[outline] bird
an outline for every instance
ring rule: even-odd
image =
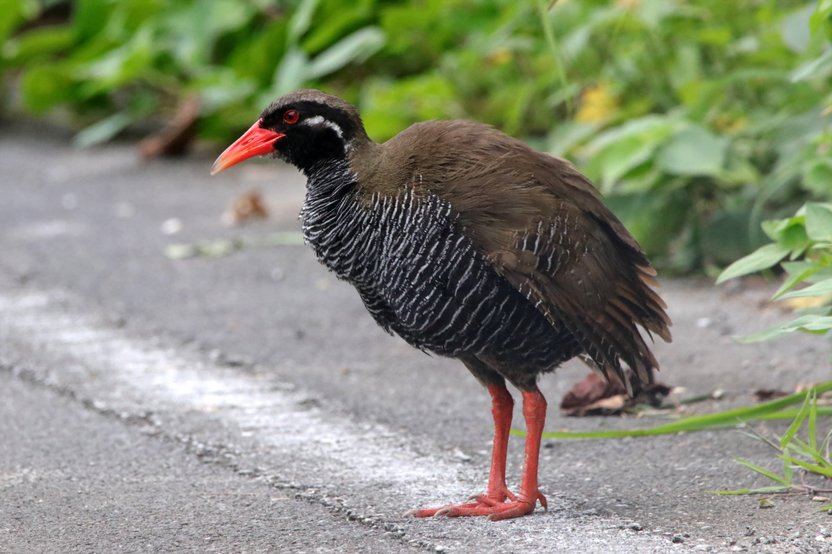
[[[494,430],[490,470],[486,491],[463,502],[410,511],[412,516],[484,516],[496,521],[532,514],[539,502],[545,511],[549,506],[538,485],[538,461],[547,405],[537,378],[575,357],[632,395],[651,383],[659,366],[645,339],[654,335],[671,342],[671,322],[657,288],[656,272],[641,247],[604,203],[595,186],[567,160],[542,153],[491,126],[467,120],[432,120],[413,124],[386,142],[376,144],[367,134],[357,108],[340,98],[311,88],[288,93],[267,106],[253,125],[217,158],[210,172],[215,174],[254,156],[271,155],[297,167],[308,179],[301,215],[303,237],[321,263],[355,288],[368,311],[381,328],[424,352],[458,359],[490,393]],[[524,464],[516,494],[506,484],[506,458],[514,404],[507,382],[520,391],[526,429]]]

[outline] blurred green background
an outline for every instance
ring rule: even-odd
[[[196,137],[225,143],[236,137],[274,97],[300,86],[313,86],[344,97],[360,107],[370,136],[381,142],[419,119],[464,117],[488,122],[542,150],[572,159],[596,184],[661,269],[682,273],[723,266],[766,242],[759,225],[762,220],[791,213],[808,200],[832,201],[832,0],[698,0],[544,0],[303,1],[227,0],[4,0],[0,13],[1,65],[4,117],[43,116],[78,129],[77,145],[90,146],[125,132],[152,133],[174,118],[185,102],[196,107]]]

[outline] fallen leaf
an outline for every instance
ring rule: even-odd
[[[789,393],[785,391],[773,389],[759,389],[753,392],[753,397],[756,402],[762,402],[788,396]]]
[[[659,382],[645,387],[633,398],[629,398],[623,386],[618,383],[610,383],[595,372],[590,372],[584,379],[574,385],[561,401],[560,408],[564,416],[582,417],[593,415],[619,415],[627,409],[639,404],[648,404],[655,407],[660,405],[663,399],[671,392],[671,388]]]
[[[769,498],[763,497],[758,500],[758,508],[761,509],[766,509],[773,508],[774,504]]]
[[[248,191],[235,199],[231,207],[222,214],[221,221],[225,226],[236,226],[254,219],[264,219],[268,217],[269,213],[263,200],[261,194],[257,191]]]

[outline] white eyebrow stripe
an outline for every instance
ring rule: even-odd
[[[340,126],[333,122],[324,118],[322,115],[317,115],[303,120],[301,124],[311,126],[318,125],[322,125],[331,129],[339,136],[339,138],[343,139],[343,132]]]

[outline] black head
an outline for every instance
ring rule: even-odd
[[[273,153],[305,172],[319,162],[346,158],[356,143],[369,140],[364,129],[357,109],[339,98],[316,90],[309,89],[292,92],[278,99],[263,111],[258,121],[217,159],[211,173],[215,173],[253,156]]]

